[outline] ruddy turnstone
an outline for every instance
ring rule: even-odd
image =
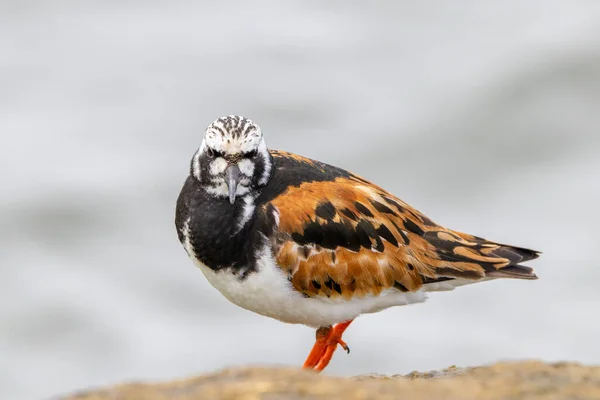
[[[225,116],[209,124],[199,148],[192,157],[190,172],[177,201],[175,222],[179,239],[188,254],[212,285],[233,303],[250,311],[288,323],[302,324],[316,328],[316,341],[303,367],[320,371],[327,366],[338,344],[348,351],[341,334],[357,316],[388,308],[426,301],[426,292],[452,289],[462,285],[497,278],[537,279],[534,270],[520,263],[537,258],[538,252],[524,248],[501,244],[440,226],[414,208],[380,187],[346,170],[284,151],[268,150],[259,125],[242,116]]]

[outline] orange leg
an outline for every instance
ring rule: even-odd
[[[339,343],[349,354],[350,350],[346,343],[342,339],[342,334],[350,324],[352,320],[334,325],[333,327],[330,326],[317,329],[316,334],[316,341],[312,349],[303,366],[303,368],[312,369],[318,372],[322,371],[329,363]]]

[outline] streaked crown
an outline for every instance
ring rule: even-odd
[[[249,119],[241,116],[231,115],[219,118],[210,124],[206,130],[204,139],[206,147],[215,151],[227,154],[241,154],[253,151],[258,147],[263,137],[262,131],[259,126]]]

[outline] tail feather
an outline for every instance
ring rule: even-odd
[[[520,264],[540,257],[540,252],[525,248],[497,243],[478,237],[442,228],[442,229],[428,232],[423,236],[433,247],[439,258],[443,262],[443,266],[436,268],[435,275],[442,277],[471,279],[494,278],[532,279],[538,279],[532,268]],[[466,269],[464,264],[473,266]]]
[[[513,263],[518,263],[525,262],[536,259],[540,256],[540,252],[534,250],[518,247],[502,244],[498,244],[500,247],[496,250],[492,252],[499,257],[507,258]]]
[[[487,277],[500,278],[527,279],[532,280],[538,279],[537,275],[535,274],[533,269],[529,267],[521,265],[515,265],[498,269],[498,270],[487,273],[486,274]]]

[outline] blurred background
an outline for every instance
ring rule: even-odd
[[[326,373],[334,375],[389,374],[528,358],[600,363],[600,269],[597,242],[600,195],[600,1],[514,0],[501,2],[445,1],[204,1],[7,1],[0,2],[0,180],[0,399],[39,399],[79,389],[131,380],[167,380],[244,364],[300,366],[314,341],[314,330],[302,326],[288,325],[236,308],[211,287],[181,249],[174,226],[174,204],[206,125],[219,116],[235,113],[252,118],[262,127],[268,145],[345,167],[392,191],[442,225],[499,241],[542,250],[544,257],[533,263],[540,281],[496,281],[431,295],[427,303],[360,317],[344,335],[352,354],[338,353]]]

